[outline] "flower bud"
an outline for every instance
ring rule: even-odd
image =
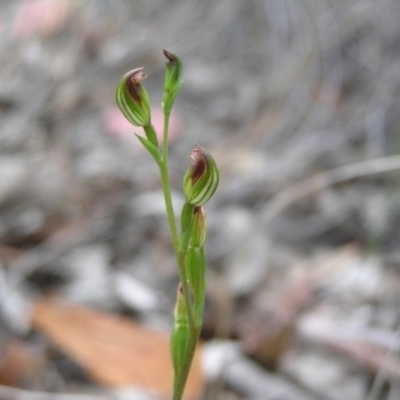
[[[132,70],[125,74],[118,85],[116,91],[116,101],[120,109],[129,122],[136,126],[144,127],[149,125],[151,117],[150,106],[150,100],[147,92],[141,83],[146,77],[142,70],[144,68],[138,68],[133,70]]]
[[[170,345],[171,357],[174,370],[176,379],[181,370],[183,363],[190,335],[190,332],[188,318],[186,303],[183,292],[181,283],[179,284],[176,303],[174,316],[175,318],[170,340]]]
[[[168,61],[166,64],[166,70],[164,87],[163,106],[164,110],[169,113],[171,109],[179,91],[182,81],[181,77],[183,69],[181,60],[175,55],[171,53],[164,49],[163,52]]]
[[[207,237],[207,225],[206,216],[204,208],[200,206],[196,206],[194,209],[193,218],[193,225],[191,235],[190,245],[193,247],[203,247],[206,241]]]
[[[181,60],[175,55],[171,53],[164,49],[163,52],[168,61],[166,64],[165,87],[165,92],[169,94],[175,94],[179,88],[182,82],[181,78],[183,69]]]
[[[219,183],[219,171],[212,156],[205,152],[201,147],[198,146],[188,154],[193,161],[193,165],[189,168],[184,177],[183,184],[184,192],[186,200],[189,204],[200,206],[207,202],[213,195]]]

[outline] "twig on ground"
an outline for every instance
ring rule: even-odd
[[[392,171],[400,169],[400,156],[395,156],[385,157],[352,164],[340,167],[324,172],[300,182],[281,191],[262,209],[259,228],[263,228],[273,220],[278,214],[295,201],[310,194],[315,191],[320,190],[338,183],[344,182],[353,179]]]

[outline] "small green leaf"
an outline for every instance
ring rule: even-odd
[[[146,136],[149,141],[156,147],[158,147],[158,140],[156,132],[153,125],[151,123],[148,125],[143,127]]]
[[[206,288],[205,278],[206,258],[204,248],[194,247],[190,246],[187,252],[186,261],[187,277],[193,293],[194,306],[195,322],[201,324],[204,305],[205,294]]]
[[[140,141],[143,145],[149,152],[153,157],[157,163],[160,163],[161,161],[161,154],[159,149],[152,143],[147,139],[139,135],[135,134]]]

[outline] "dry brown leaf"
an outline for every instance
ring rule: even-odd
[[[38,360],[33,354],[28,345],[19,340],[10,340],[4,347],[4,349],[0,357],[0,385],[13,386],[18,386],[22,384],[22,382],[26,382],[36,377],[40,371],[41,364],[41,360]]]
[[[127,318],[99,312],[70,304],[63,300],[51,298],[36,302],[32,315],[32,321],[35,328],[43,333],[57,346],[86,369],[93,379],[101,384],[114,388],[135,386],[170,398],[173,375],[169,352],[169,338],[167,334],[154,331],[144,327]],[[200,348],[198,348],[185,393],[185,398],[195,399],[200,396],[203,386],[203,378],[201,369]]]

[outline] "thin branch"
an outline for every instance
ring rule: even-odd
[[[400,169],[400,155],[387,157],[370,160],[336,168],[326,172],[324,172],[300,182],[279,192],[264,208],[261,212],[260,227],[261,228],[270,223],[278,214],[295,201],[312,193],[330,186],[353,179],[378,174],[385,173]]]

